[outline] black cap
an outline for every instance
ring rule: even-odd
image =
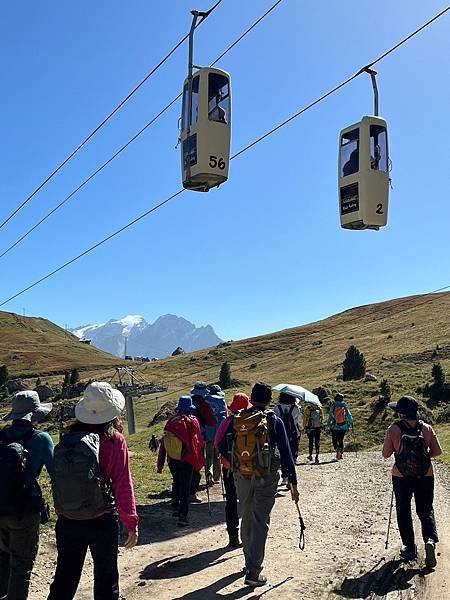
[[[255,384],[252,389],[251,394],[251,399],[253,404],[255,403],[265,405],[269,404],[272,398],[272,388],[267,384],[261,382]]]
[[[342,402],[344,401],[344,397],[341,393],[337,393],[334,397],[334,401],[337,402]]]
[[[419,405],[415,398],[408,396],[402,396],[398,402],[392,402],[387,405],[394,410],[399,414],[401,414],[412,419],[416,419],[418,410],[419,410]]]

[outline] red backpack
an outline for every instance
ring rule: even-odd
[[[336,425],[345,425],[347,422],[347,418],[345,408],[344,406],[335,406],[333,412],[333,417]]]

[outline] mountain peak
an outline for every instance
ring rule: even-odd
[[[211,325],[196,327],[193,323],[182,317],[168,313],[157,318],[153,324],[149,324],[142,315],[127,315],[120,319],[112,319],[101,325],[94,325],[79,327],[70,330],[81,339],[91,339],[92,344],[101,349],[121,357],[125,355],[125,345],[127,355],[162,358],[170,356],[174,349],[180,346],[188,352],[216,345],[221,342],[220,338],[216,335]]]

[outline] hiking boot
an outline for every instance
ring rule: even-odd
[[[433,568],[437,565],[436,554],[436,543],[429,538],[425,544],[425,564],[427,568]]]
[[[244,584],[245,585],[252,587],[258,587],[263,586],[267,584],[267,579],[265,576],[261,575],[253,575],[249,572],[247,572],[245,577]]]
[[[195,504],[197,504],[202,503],[202,499],[197,496],[196,494],[193,494],[189,496],[189,502]]]
[[[178,519],[177,525],[180,527],[184,527],[189,525],[187,516],[183,515],[180,515]]]
[[[307,458],[308,461],[312,461],[312,455],[308,455]]]
[[[315,459],[315,464],[319,464],[320,460],[319,461],[319,456],[316,456]]]
[[[403,545],[401,548],[400,553],[400,557],[406,561],[408,562],[413,561],[417,558],[417,548],[415,545],[411,546],[407,546]]]
[[[229,541],[228,546],[234,548],[239,548],[241,544],[240,545],[239,537],[237,533],[230,533],[229,536]]]
[[[336,459],[337,461],[340,460],[340,452],[338,451],[336,451]]]

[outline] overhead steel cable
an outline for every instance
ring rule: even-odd
[[[115,107],[83,140],[33,191],[9,216],[0,223],[0,230],[50,181],[95,135],[126,103],[154,74],[174,53],[189,37],[188,32],[160,61],[127,95],[124,99],[119,102]],[[207,12],[203,14],[196,26],[197,27],[220,5],[223,0],[218,0]]]
[[[107,160],[90,175],[57,205],[0,254],[0,259],[2,258],[25,239],[51,216],[61,208],[94,178],[107,166],[112,162],[129,146],[138,138],[165,113],[177,101],[182,97],[182,92],[174,98],[155,116],[145,125]],[[277,1],[214,60],[210,66],[214,66],[243,39],[280,4],[284,0],[277,0]]]
[[[261,136],[232,156],[231,158],[235,158],[245,152],[295,119],[345,86],[362,74],[369,68],[381,61],[441,17],[450,10],[450,5],[439,13],[378,57],[342,82],[315,100],[292,115],[284,121]]]
[[[377,322],[384,320],[392,315],[383,315],[366,323],[356,325],[346,329],[340,334],[333,333],[327,336],[322,335],[324,330],[335,327],[335,323],[331,323],[316,333],[320,335],[321,342],[331,339],[336,340],[342,338],[346,338],[348,334],[354,331],[363,329]],[[397,306],[408,305],[401,310],[397,310],[395,314],[398,315],[426,304],[433,302],[442,296],[437,295],[430,298],[428,297],[421,302],[417,302],[411,306],[411,297],[406,298],[398,302]],[[291,354],[295,351],[292,347],[272,354],[266,358],[258,359],[258,367],[262,364],[273,361],[273,359]],[[187,375],[193,379],[200,377],[211,371],[217,372],[217,365],[216,365],[194,373]],[[369,318],[388,309],[385,302],[376,305]],[[170,391],[158,395],[158,400],[186,390],[186,386]],[[426,293],[427,296],[437,294],[450,288],[450,284]],[[357,315],[343,323],[344,328],[349,324],[361,321],[361,316]],[[295,344],[296,348],[309,347],[311,342],[309,340],[308,345],[303,343],[303,340],[299,340],[299,342]],[[178,381],[181,377],[175,377],[163,382],[164,386],[174,381]],[[339,314],[333,317],[340,316]],[[309,324],[314,325],[315,323]]]
[[[131,221],[78,255],[13,295],[9,298],[0,303],[0,307],[24,293],[75,262],[95,249],[115,237],[147,216],[160,208],[184,192],[185,190],[181,189]],[[253,142],[249,144],[232,156],[230,160],[234,159],[241,155],[269,136],[324,99],[354,79],[363,72],[366,67],[362,67],[358,72],[316,100],[258,138]],[[412,33],[384,53],[370,64],[373,65],[387,56],[432,23],[438,18],[450,10],[449,6]]]

